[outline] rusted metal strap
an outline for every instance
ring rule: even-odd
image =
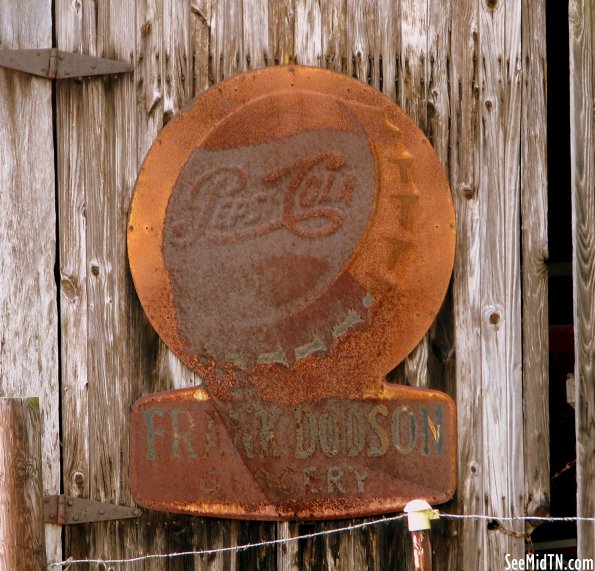
[[[0,50],[0,66],[33,75],[53,80],[103,75],[112,75],[130,72],[134,69],[132,65],[125,62],[100,58],[88,55],[67,52],[53,48],[47,49]]]
[[[69,525],[94,522],[137,518],[141,516],[141,509],[134,508],[80,498],[61,495],[44,496],[44,519],[46,523],[50,523],[58,525]]]

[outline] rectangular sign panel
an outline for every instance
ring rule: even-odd
[[[433,503],[441,503],[452,497],[455,481],[455,417],[452,402],[439,393],[391,386],[384,398],[364,400],[330,399],[294,406],[253,402],[215,405],[203,389],[188,389],[143,397],[133,408],[131,435],[133,492],[136,501],[147,508],[217,516],[262,519],[323,519],[399,511],[411,499],[422,497]]]

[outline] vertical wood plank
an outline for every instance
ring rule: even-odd
[[[295,29],[294,36],[295,62],[301,65],[314,66],[320,67],[322,64],[322,21],[321,6],[319,0],[295,0]]]
[[[347,73],[347,67],[346,28],[347,15],[347,0],[321,0],[320,6],[321,12],[321,36],[323,60],[323,65],[328,69],[338,72]]]
[[[127,268],[125,239],[129,204],[137,170],[136,110],[134,76],[128,75],[91,83],[91,104],[88,117],[90,127],[86,133],[94,135],[95,152],[91,154],[94,162],[86,165],[87,178],[86,197],[88,226],[87,231],[89,354],[89,414],[91,479],[90,493],[91,499],[131,505],[129,480],[128,423],[130,407],[152,371],[154,345],[144,338],[146,334],[145,321],[135,297]],[[134,60],[135,34],[129,32],[136,19],[136,2],[123,2],[118,4],[90,3],[82,5],[89,13],[89,34],[96,34],[97,55],[129,61]],[[131,556],[141,548],[136,522],[124,521],[97,525],[91,532],[91,555]],[[93,10],[96,18],[93,26]]]
[[[86,363],[80,365],[84,378],[63,376],[65,465],[71,473],[65,473],[65,484],[77,494],[100,500],[131,505],[128,478],[128,412],[133,399],[139,394],[139,381],[147,376],[140,357],[140,344],[144,342],[142,313],[134,301],[126,267],[125,234],[128,204],[137,168],[137,143],[133,76],[85,81],[80,85],[61,85],[56,98],[57,134],[60,161],[59,188],[62,233],[67,236],[71,225],[78,231],[71,239],[62,266],[62,274],[69,277],[74,271],[80,283],[86,283],[86,298],[78,296],[76,311],[81,325],[77,330],[62,326],[63,347],[71,346]],[[60,48],[130,61],[135,57],[135,34],[130,32],[130,25],[135,23],[135,4],[114,6],[62,2],[56,4],[56,38]],[[127,554],[127,547],[139,545],[135,523],[110,523],[70,531],[67,537],[67,552],[82,557]],[[81,393],[89,400],[76,402]]]
[[[481,112],[481,185],[479,191],[481,230],[481,320],[480,324],[482,369],[482,385],[484,478],[485,486],[483,499],[487,513],[515,517],[524,513],[522,502],[524,487],[523,453],[522,368],[520,302],[520,240],[519,213],[521,56],[520,47],[521,3],[482,0],[480,7],[480,72],[482,101]],[[492,530],[488,535],[483,565],[487,570],[497,561],[502,561],[507,553],[519,558],[524,554],[524,541]],[[517,522],[512,528],[518,532],[522,528]]]
[[[358,61],[372,62],[374,49],[372,41],[375,24],[373,2],[355,3],[332,0],[320,3],[307,0],[295,0],[295,62],[305,65],[326,66],[337,71],[347,72],[353,65],[354,58]],[[373,569],[373,554],[370,550],[370,535],[368,531],[358,530],[350,533],[336,534],[302,542],[294,546],[294,562],[297,548],[302,568],[337,570],[351,567]],[[350,520],[338,522],[334,521],[300,525],[293,528],[293,532],[301,534],[332,529],[355,521]],[[360,42],[355,47],[353,42],[356,37]],[[367,64],[365,73],[372,73]],[[353,28],[357,28],[357,33],[353,33]],[[363,81],[368,78],[360,77]]]
[[[276,65],[293,63],[295,55],[294,43],[295,39],[295,0],[269,0],[269,36],[273,58],[273,62],[269,62]]]
[[[426,132],[427,111],[426,107],[427,95],[427,86],[426,82],[427,74],[428,10],[428,0],[401,0],[399,14],[401,46],[399,60],[400,64],[399,75],[400,79],[398,103],[416,122],[422,131]]]
[[[592,451],[595,440],[595,130],[594,112],[595,92],[595,8],[590,0],[571,0],[569,5],[570,27],[570,89],[572,189],[573,267],[576,402],[577,466],[577,516],[595,517],[595,499],[592,492],[595,487],[595,456]],[[578,522],[578,557],[595,559],[595,524],[591,522]]]
[[[211,39],[211,0],[193,0],[190,2],[191,20],[191,41],[193,68],[193,81],[192,92],[194,97],[210,86],[214,81],[212,74],[212,56],[210,47]]]
[[[400,31],[400,37],[401,41],[399,59],[399,87],[397,93],[397,102],[404,109],[423,131],[427,134],[427,69],[428,25],[428,2],[417,0],[402,0],[399,13]],[[412,386],[419,387],[429,387],[428,363],[429,353],[429,340],[427,334],[418,345],[404,361],[403,368],[406,381]]]
[[[65,493],[78,497],[88,497],[89,491],[88,406],[87,371],[87,303],[86,224],[84,188],[85,184],[83,162],[78,153],[79,141],[84,135],[85,114],[83,109],[84,87],[80,84],[73,84],[57,83],[56,88],[57,175],[60,243],[60,333],[64,340],[62,347],[62,376],[61,385],[62,407],[62,420],[64,427],[77,426],[78,430],[64,430],[62,441],[63,447],[63,480]],[[55,11],[63,15],[56,23],[57,46],[66,51],[81,51],[86,48],[82,35],[82,11],[65,0],[60,0]]]
[[[56,83],[56,128],[57,185],[59,221],[60,269],[60,334],[62,341],[61,397],[62,447],[63,455],[62,478],[65,493],[77,497],[89,498],[90,486],[88,374],[87,263],[87,224],[85,194],[86,178],[86,157],[81,152],[81,141],[87,137],[86,126],[88,83]],[[58,0],[54,12],[59,15],[55,23],[56,44],[59,49],[72,52],[89,53],[91,46],[85,30],[84,11],[66,0]],[[84,558],[87,552],[87,539],[80,529],[68,527],[65,531],[66,552],[70,551],[70,546],[75,542],[79,549],[76,554]]]
[[[447,175],[450,175],[450,143],[451,127],[450,114],[451,108],[450,61],[453,56],[450,52],[452,19],[458,15],[458,10],[452,9],[449,0],[428,1],[428,21],[426,70],[427,102],[426,107],[427,135]],[[448,392],[452,398],[456,399],[456,380],[453,302],[452,292],[449,291],[437,318],[428,335],[428,352],[427,363],[428,385],[436,389]],[[458,542],[452,540],[457,532],[457,525],[451,520],[444,520],[433,527],[431,536],[433,569],[437,571],[444,569],[455,569],[458,555]],[[448,512],[456,509],[456,502],[452,502],[440,508]],[[465,152],[473,152],[470,148]]]
[[[428,2],[427,62],[426,71],[427,96],[426,115],[427,135],[445,171],[449,173],[449,113],[450,109],[449,78],[450,41],[451,3],[446,0]]]
[[[319,2],[310,0],[295,0],[295,21],[294,48],[295,52],[294,61],[300,65],[323,66],[325,58],[323,54],[328,45],[327,35],[334,36],[334,49],[340,52],[342,47],[340,43],[342,35],[341,23],[334,19],[336,29],[332,28],[333,20],[327,21],[327,16],[337,15],[342,7],[336,3],[323,5]],[[358,569],[361,565],[357,547],[360,537],[358,533],[332,535],[320,538],[311,542],[307,541],[305,545],[295,545],[304,552],[310,551],[311,557],[305,569],[328,569],[329,571],[343,569],[351,565]],[[302,524],[295,531],[300,534],[331,529],[338,526],[345,525],[345,522],[337,522],[332,521],[310,524],[306,530]],[[325,17],[323,21],[323,12]]]
[[[164,72],[163,59],[163,17],[164,9],[163,0],[144,0],[137,4],[137,10],[135,24],[135,69],[134,78],[136,85],[136,112],[138,121],[137,130],[137,161],[141,164],[155,137],[163,125],[164,101],[163,76]]]
[[[245,58],[244,69],[256,69],[267,65],[270,58],[269,29],[269,11],[268,0],[253,0],[243,2],[243,28],[244,36],[243,41]]]
[[[279,546],[276,551],[276,568],[280,571],[299,571],[300,567],[298,563],[298,554],[299,546],[297,541],[293,541]],[[293,522],[279,522],[276,529],[277,539],[287,539],[298,535],[298,526]]]
[[[212,5],[211,42],[214,76],[216,82],[224,80],[243,70],[245,63],[243,37],[243,0],[220,0]]]
[[[347,22],[347,43],[348,71],[351,76],[371,85],[378,79],[374,64],[374,60],[376,56],[376,40],[375,33],[377,28],[376,13],[376,8],[373,2],[352,2],[348,1],[346,18]]]
[[[22,571],[40,571],[46,569],[41,449],[42,431],[38,398],[20,399],[12,399],[0,398],[0,565],[2,569],[18,569]]]
[[[375,80],[374,87],[381,91],[393,101],[397,101],[398,63],[398,48],[401,40],[399,23],[400,15],[400,7],[398,2],[378,2],[376,5],[377,36],[376,43],[378,51],[376,61],[378,71],[375,75]]]
[[[550,468],[549,463],[549,360],[547,270],[545,263],[548,255],[547,210],[547,117],[546,94],[546,13],[545,1],[524,1],[522,6],[523,75],[521,144],[521,183],[523,326],[523,383],[525,462],[525,496],[526,512],[530,515],[544,515],[549,513]]]
[[[168,122],[192,97],[192,58],[190,38],[190,7],[187,0],[170,0],[164,4],[163,21],[164,81],[164,123]],[[176,375],[180,374],[184,369],[176,370]],[[190,378],[186,381],[192,383],[194,379]]]
[[[481,313],[480,306],[481,283],[480,278],[481,258],[480,245],[479,160],[480,132],[479,95],[479,14],[477,0],[464,0],[452,14],[450,56],[450,181],[454,201],[457,238],[453,285],[456,363],[458,446],[458,482],[457,489],[458,509],[461,513],[484,514],[484,484],[482,399],[481,340],[479,334]],[[460,547],[455,569],[482,569],[485,554],[486,526],[479,520],[466,520],[459,527]]]
[[[55,281],[56,237],[54,153],[52,126],[52,85],[45,80],[1,67],[0,79],[0,216],[0,395],[4,397],[21,397],[33,395],[40,397],[43,432],[42,455],[43,486],[46,493],[60,493],[58,342],[58,324],[57,289]],[[52,3],[48,0],[28,0],[18,3],[0,0],[0,48],[6,49],[50,48],[52,40]],[[61,553],[61,529],[55,526],[46,526],[46,546],[49,561],[57,559]]]

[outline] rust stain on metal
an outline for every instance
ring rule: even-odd
[[[454,403],[444,394],[386,385],[384,376],[414,348],[434,320],[448,286],[454,257],[454,216],[448,185],[429,142],[410,119],[382,94],[351,78],[318,69],[289,66],[246,73],[213,87],[166,125],[149,152],[137,180],[128,232],[130,266],[137,291],[150,321],[169,347],[205,381],[204,389],[145,397],[132,412],[133,478],[136,500],[148,507],[203,514],[272,519],[345,517],[400,509],[413,494],[435,502],[447,500],[454,488]]]
[[[62,51],[56,48],[46,49],[0,50],[0,66],[53,80],[72,79],[102,75],[114,75],[131,72],[134,68],[131,64],[121,61],[99,58],[87,55]]]
[[[331,399],[294,405],[264,403],[248,396],[216,405],[203,389],[188,389],[144,397],[136,403],[132,417],[132,479],[134,496],[143,506],[152,509],[252,519],[324,519],[400,511],[411,498],[422,497],[433,503],[448,501],[454,491],[455,417],[453,403],[437,392],[387,386],[382,394],[370,399]]]

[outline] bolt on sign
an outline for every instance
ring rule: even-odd
[[[131,423],[131,477],[135,501],[150,509],[212,516],[276,520],[341,518],[399,511],[412,498],[424,498],[434,504],[449,500],[455,488],[455,406],[446,394],[387,383],[386,376],[420,341],[440,309],[451,275],[455,244],[454,215],[447,181],[428,140],[402,110],[383,95],[354,79],[320,69],[291,66],[247,72],[214,86],[167,124],[154,143],[138,175],[128,229],[129,260],[135,286],[149,320],[170,349],[204,381],[199,387],[144,396],[133,407]]]

